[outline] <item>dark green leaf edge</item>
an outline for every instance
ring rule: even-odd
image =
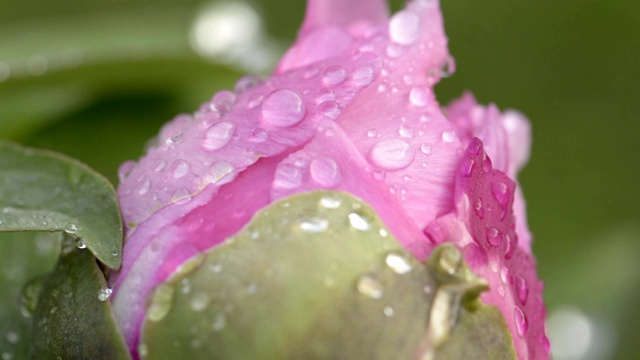
[[[122,260],[123,226],[115,190],[108,180],[81,162],[55,152],[28,148],[8,142],[0,140],[0,218],[0,232],[19,231],[64,231],[81,239],[83,244],[103,263],[112,269],[120,268]]]
[[[88,359],[123,360],[132,358],[118,328],[108,299],[110,292],[103,274],[92,254],[85,250],[77,249],[72,239],[68,236],[62,244],[62,251],[55,269],[43,281],[33,317],[33,359]]]

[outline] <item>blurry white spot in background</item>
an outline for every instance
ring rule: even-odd
[[[587,360],[606,359],[610,357],[613,349],[614,341],[614,336],[613,329],[605,324],[591,318],[577,308],[569,306],[563,306],[552,311],[547,321],[547,333],[551,342],[551,350],[552,358],[556,360]]]
[[[207,5],[203,8],[197,16],[192,26],[190,37],[191,47],[200,55],[209,59],[238,65],[246,70],[257,71],[268,69],[273,65],[277,55],[274,45],[266,37],[264,28],[259,15],[254,8],[243,2],[224,2]]]

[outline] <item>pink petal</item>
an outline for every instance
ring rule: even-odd
[[[389,191],[383,179],[377,177],[374,170],[367,161],[358,151],[352,141],[342,129],[332,121],[322,123],[316,136],[303,149],[291,154],[278,165],[272,190],[272,198],[276,199],[292,195],[296,193],[312,191],[318,189],[332,189],[346,192],[361,198],[373,207],[394,236],[398,239],[419,258],[424,258],[430,251],[430,245],[425,241],[425,237],[420,228],[415,225],[395,198]]]
[[[547,339],[545,335],[544,322],[546,314],[542,298],[542,284],[536,276],[535,262],[531,254],[517,246],[518,238],[515,229],[513,209],[515,183],[499,170],[492,168],[491,161],[484,151],[482,141],[474,137],[470,142],[467,151],[459,169],[456,182],[456,212],[440,217],[425,230],[432,240],[437,243],[446,241],[454,243],[462,249],[467,261],[475,272],[489,281],[490,291],[482,295],[482,300],[499,308],[503,313],[511,330],[516,350],[520,359],[548,359]]]
[[[525,116],[513,110],[507,110],[504,114],[500,113],[498,108],[492,104],[486,107],[479,105],[471,93],[465,93],[461,98],[451,103],[446,110],[448,119],[455,127],[464,145],[468,145],[475,136],[481,139],[484,144],[484,149],[491,159],[493,167],[507,174],[513,179],[517,179],[517,174],[528,160],[531,142],[530,125]],[[519,239],[519,246],[530,253],[531,247],[531,236],[526,219],[526,205],[518,185],[515,198],[514,207],[516,214],[516,229]]]

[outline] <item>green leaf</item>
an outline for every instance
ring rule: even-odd
[[[64,231],[78,237],[101,262],[112,268],[119,268],[121,264],[121,253],[123,234],[122,222],[114,189],[108,181],[85,165],[60,154],[47,151],[30,149],[0,141],[0,232],[15,231]]]
[[[431,354],[450,338],[459,334],[455,330],[459,319],[472,323],[477,316],[466,309],[466,304],[475,304],[479,290],[486,289],[486,283],[468,271],[456,247],[435,253],[445,260],[458,259],[457,262],[435,260],[426,265],[420,263],[389,233],[375,213],[367,204],[349,195],[336,192],[320,191],[293,196],[278,202],[261,211],[243,231],[223,244],[188,261],[167,281],[155,289],[148,303],[139,352],[143,359],[209,359],[212,354],[225,359],[315,359],[328,358],[369,359],[416,358]],[[498,328],[506,342],[501,345],[512,346],[507,328]],[[467,351],[487,350],[470,341]]]
[[[59,243],[62,233],[20,232],[15,233],[0,233],[0,353],[4,358],[19,359],[26,359],[32,342],[32,332],[30,315],[25,306],[21,306],[21,290],[26,282],[33,278],[38,279],[46,273],[51,271],[54,267],[58,256]]]
[[[69,237],[62,243],[62,252],[55,269],[44,282],[33,321],[34,351],[35,359],[131,359],[130,355],[113,317],[110,302],[106,300],[110,292],[103,274],[91,253],[85,250],[77,249]]]

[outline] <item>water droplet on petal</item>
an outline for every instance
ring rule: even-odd
[[[221,185],[221,180],[230,174],[234,172],[235,169],[233,165],[225,161],[221,160],[213,163],[209,169],[209,181],[212,183]]]
[[[112,289],[109,287],[102,287],[98,292],[98,299],[103,302],[108,300],[110,297],[112,293]]]
[[[447,78],[451,76],[455,73],[456,69],[456,65],[455,60],[453,57],[449,56],[440,71],[440,76],[443,78]]]
[[[399,135],[404,138],[413,138],[414,134],[414,133],[413,129],[407,126],[403,125],[401,125],[398,131]]]
[[[410,272],[413,268],[411,264],[408,259],[399,253],[393,252],[387,255],[385,259],[385,263],[397,274],[404,274]]]
[[[527,297],[528,299],[529,288],[526,281],[522,276],[518,275],[517,274],[514,278],[514,284],[518,298],[520,301],[522,305],[526,305]]]
[[[392,41],[400,44],[407,45],[411,44],[418,39],[420,31],[420,19],[418,15],[410,11],[406,10],[396,13],[391,19],[389,25],[389,35]]]
[[[148,180],[146,180],[142,182],[138,188],[138,191],[137,191],[139,195],[143,195],[147,193],[149,191],[151,184],[152,183]]]
[[[340,173],[340,169],[337,163],[331,158],[325,157],[320,157],[322,158],[312,159],[310,166],[310,174],[313,180],[320,185],[331,188],[339,184],[341,177]]]
[[[235,130],[235,125],[227,122],[219,122],[214,124],[208,129],[202,142],[202,146],[205,150],[212,151],[218,150],[228,144]]]
[[[267,140],[268,138],[268,134],[264,129],[260,128],[255,128],[252,132],[251,136],[249,140],[252,142],[257,143],[261,143]]]
[[[523,336],[527,333],[528,327],[528,322],[527,318],[525,314],[521,308],[515,305],[514,310],[514,318],[517,332],[520,337],[525,337]]]
[[[161,172],[165,168],[167,163],[166,160],[160,159],[156,162],[155,168],[154,166],[154,171],[157,172]]]
[[[447,130],[442,133],[442,137],[443,141],[447,143],[451,143],[457,141],[458,139],[456,132],[453,130]]]
[[[301,220],[299,224],[299,228],[304,232],[309,233],[321,233],[328,229],[329,225],[328,219],[317,218],[313,218],[308,218]]]
[[[125,181],[128,177],[131,172],[136,165],[136,162],[132,161],[127,161],[120,165],[120,166],[118,170],[118,176],[121,183]]]
[[[287,89],[281,89],[273,92],[265,99],[262,105],[262,117],[269,123],[276,126],[286,127],[295,125],[304,118],[306,111],[305,105],[301,97],[294,91]]]
[[[404,47],[401,45],[394,43],[392,43],[386,46],[386,54],[391,58],[396,58],[400,56],[404,53]]]
[[[412,105],[423,107],[428,105],[432,97],[432,94],[430,88],[425,86],[417,86],[412,88],[409,94],[409,98]]]
[[[509,280],[509,274],[508,276],[509,271],[507,267],[506,266],[502,266],[499,273],[501,280],[504,284],[508,284]]]
[[[415,157],[415,150],[405,141],[397,139],[393,139],[391,140],[385,140],[376,143],[369,153],[371,161],[381,168],[388,170],[400,170],[410,165]]]
[[[323,81],[324,85],[329,86],[337,85],[341,83],[346,79],[347,75],[347,71],[342,67],[338,65],[332,65],[327,68],[324,73],[323,77]]]
[[[348,215],[349,221],[351,226],[356,229],[362,231],[367,231],[371,229],[371,225],[370,220],[367,216],[361,213],[357,212],[353,212]]]
[[[431,145],[426,144],[422,144],[420,148],[421,152],[426,155],[430,155],[432,153],[432,149]]]
[[[365,86],[369,84],[373,81],[374,77],[374,73],[372,68],[367,66],[359,68],[354,71],[352,77],[352,81],[354,85],[359,86]]]
[[[505,259],[510,259],[513,255],[516,249],[517,245],[517,238],[507,234],[506,237],[506,247],[504,255]]]
[[[188,163],[184,160],[179,159],[179,160],[174,161],[171,166],[171,171],[173,175],[174,178],[177,179],[182,177],[186,175],[189,171],[190,167],[189,163]]]
[[[273,184],[274,188],[287,189],[294,189],[300,186],[302,181],[302,175],[299,169],[292,165],[288,164],[283,164],[285,165],[278,166],[275,175],[274,183]]]
[[[221,90],[213,96],[211,104],[211,110],[219,112],[221,114],[225,114],[230,111],[231,107],[235,103],[236,99],[236,95],[234,92],[227,90]]]
[[[262,81],[259,77],[251,75],[247,75],[242,77],[235,83],[234,90],[239,93],[241,93],[248,90],[253,88],[261,84],[263,82]]]
[[[180,188],[173,192],[171,199],[172,203],[178,204],[184,204],[188,202],[192,199],[192,195],[190,191],[188,189],[184,188]]]
[[[503,208],[507,206],[509,199],[510,195],[508,191],[508,185],[500,181],[496,181],[491,184],[491,189],[494,197]]]
[[[318,111],[328,118],[334,120],[340,115],[341,111],[341,109],[339,105],[334,101],[326,101],[321,103],[318,107]]]
[[[262,104],[263,100],[264,100],[264,96],[260,94],[254,94],[249,97],[249,98],[246,105],[248,109],[253,109]]]
[[[367,132],[367,136],[370,138],[376,137],[378,134],[378,132],[374,129],[372,129]]]
[[[496,247],[500,246],[502,244],[503,238],[503,234],[497,229],[492,227],[488,227],[486,231],[486,237],[487,241],[491,246]]]
[[[358,292],[370,298],[375,299],[381,299],[384,294],[384,289],[381,283],[371,275],[363,275],[358,278],[356,285]]]
[[[474,205],[474,209],[475,213],[480,219],[484,219],[484,210],[481,198],[478,198]]]

